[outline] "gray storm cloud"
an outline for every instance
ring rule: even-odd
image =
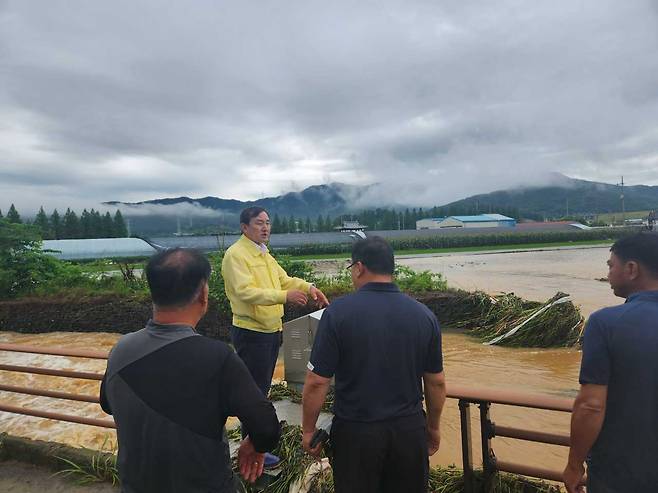
[[[653,1],[621,2],[613,0],[561,1],[546,3],[512,1],[442,3],[429,1],[248,3],[231,1],[182,3],[55,1],[20,0],[0,4],[0,209],[15,201],[19,208],[62,207],[88,208],[108,200],[136,201],[175,196],[216,196],[249,200],[323,183],[380,184],[353,200],[366,205],[435,205],[495,189],[540,183],[554,170],[574,177],[615,183],[622,173],[630,184],[658,184],[658,10]]]

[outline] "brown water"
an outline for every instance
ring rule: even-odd
[[[0,431],[19,436],[42,440],[53,441],[91,448],[100,448],[107,441],[106,446],[111,448],[115,442],[115,434],[113,430],[8,413],[0,412]],[[110,350],[119,338],[119,334],[101,333],[78,333],[58,332],[43,334],[21,334],[10,332],[0,332],[0,342],[42,346],[55,346],[73,349]],[[97,404],[63,400],[37,396],[31,396],[7,392],[0,392],[0,401],[5,404],[95,418],[107,419],[108,417]],[[34,388],[53,389],[79,394],[98,395],[101,382],[92,380],[73,379],[23,373],[0,371],[0,383]],[[96,360],[0,351],[0,363],[99,373],[104,373],[106,364],[105,360]]]
[[[611,294],[608,284],[595,280],[605,276],[606,249],[588,249],[482,255],[457,255],[400,259],[402,263],[419,270],[428,269],[445,274],[450,284],[467,289],[482,289],[490,292],[511,291],[530,299],[545,300],[559,290],[569,292],[586,314],[600,307],[621,302]],[[461,333],[446,331],[443,339],[446,377],[449,383],[479,387],[492,387],[570,397],[576,394],[580,353],[575,350],[535,350],[485,346]],[[64,423],[0,412],[0,430],[16,435],[94,448],[100,447],[106,439],[114,443],[114,431],[88,426]],[[496,454],[502,460],[526,463],[561,470],[566,460],[567,448],[535,444],[497,437],[493,442]],[[492,418],[498,424],[549,432],[568,433],[569,414],[493,405]],[[0,341],[43,346],[61,346],[84,349],[109,350],[119,336],[115,334],[56,333],[33,335],[0,332]],[[10,404],[99,418],[107,418],[97,405],[0,392],[0,401]],[[99,382],[5,372],[0,372],[0,382],[98,395]],[[461,456],[457,402],[448,399],[442,419],[442,443],[439,453],[431,459],[434,464],[461,464]],[[68,358],[0,352],[0,363],[41,366],[99,372],[104,372],[105,362]],[[473,427],[473,436],[476,442],[479,435],[478,428]],[[274,379],[281,378],[282,370],[279,366]],[[474,457],[477,463],[480,452],[475,446]],[[472,411],[474,427],[477,410],[475,406]]]
[[[454,254],[435,256],[418,256],[401,258],[397,261],[418,271],[427,270],[443,274],[450,286],[468,290],[483,290],[490,293],[503,292],[513,292],[524,298],[539,301],[545,301],[559,291],[571,294],[585,316],[603,306],[619,304],[623,301],[614,296],[607,282],[601,282],[600,278],[605,278],[607,274],[606,262],[609,257],[609,246],[571,249],[560,249],[545,251],[527,251],[512,253]]]

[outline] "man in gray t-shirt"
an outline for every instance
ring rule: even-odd
[[[564,472],[564,481],[569,493],[585,491],[579,485],[584,473],[583,463],[587,457],[588,469],[588,493],[658,492],[658,486],[658,377],[658,234],[646,232],[623,238],[616,242],[611,249],[608,278],[615,295],[627,299],[625,304],[599,310],[590,316],[585,330],[580,378],[581,388],[574,405],[571,426],[571,445],[568,464]]]

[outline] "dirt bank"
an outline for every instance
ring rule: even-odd
[[[20,300],[0,302],[0,331],[10,331],[22,333],[40,333],[61,331],[70,332],[112,332],[125,334],[140,329],[151,316],[151,305],[149,301],[111,296],[100,296],[73,300],[57,298],[28,298]],[[416,297],[435,312],[442,323],[448,323],[466,315],[472,308],[461,296],[458,301],[455,293],[430,293]],[[230,314],[218,308],[216,304],[211,302],[208,313],[201,321],[198,327],[199,333],[210,337],[228,340],[231,321]],[[315,310],[312,305],[303,308],[286,306],[284,320],[291,320]]]
[[[125,334],[140,329],[151,316],[151,301],[115,296],[97,296],[78,299],[46,298],[28,298],[17,300],[0,302],[0,331],[13,331],[21,333],[39,333],[63,331],[72,332],[112,332]],[[198,326],[199,332],[210,337],[226,339],[229,333],[230,319],[228,315],[220,312],[215,304],[211,303],[207,314]]]

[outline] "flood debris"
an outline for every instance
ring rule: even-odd
[[[480,292],[465,294],[465,304],[472,308],[465,318],[447,324],[452,327],[467,329],[467,333],[481,339],[485,344],[518,347],[548,348],[555,347],[574,347],[580,343],[584,326],[584,318],[568,294],[559,292],[544,303],[533,302],[525,300],[512,293],[507,293],[495,296]]]
[[[334,493],[333,479],[331,469],[327,464],[326,460],[315,459],[303,451],[301,443],[302,439],[301,427],[290,425],[284,423],[280,443],[274,453],[282,458],[282,465],[276,478],[266,486],[252,485],[242,483],[240,491],[246,493],[266,492],[271,493]],[[559,487],[545,482],[504,473],[497,473],[491,480],[489,491],[493,493],[510,493],[514,492],[533,493],[560,493]],[[463,471],[455,467],[430,467],[428,491],[432,493],[461,493],[464,489]],[[480,471],[475,471],[476,481],[483,482],[483,477]],[[234,462],[234,470],[237,470],[237,462]]]

